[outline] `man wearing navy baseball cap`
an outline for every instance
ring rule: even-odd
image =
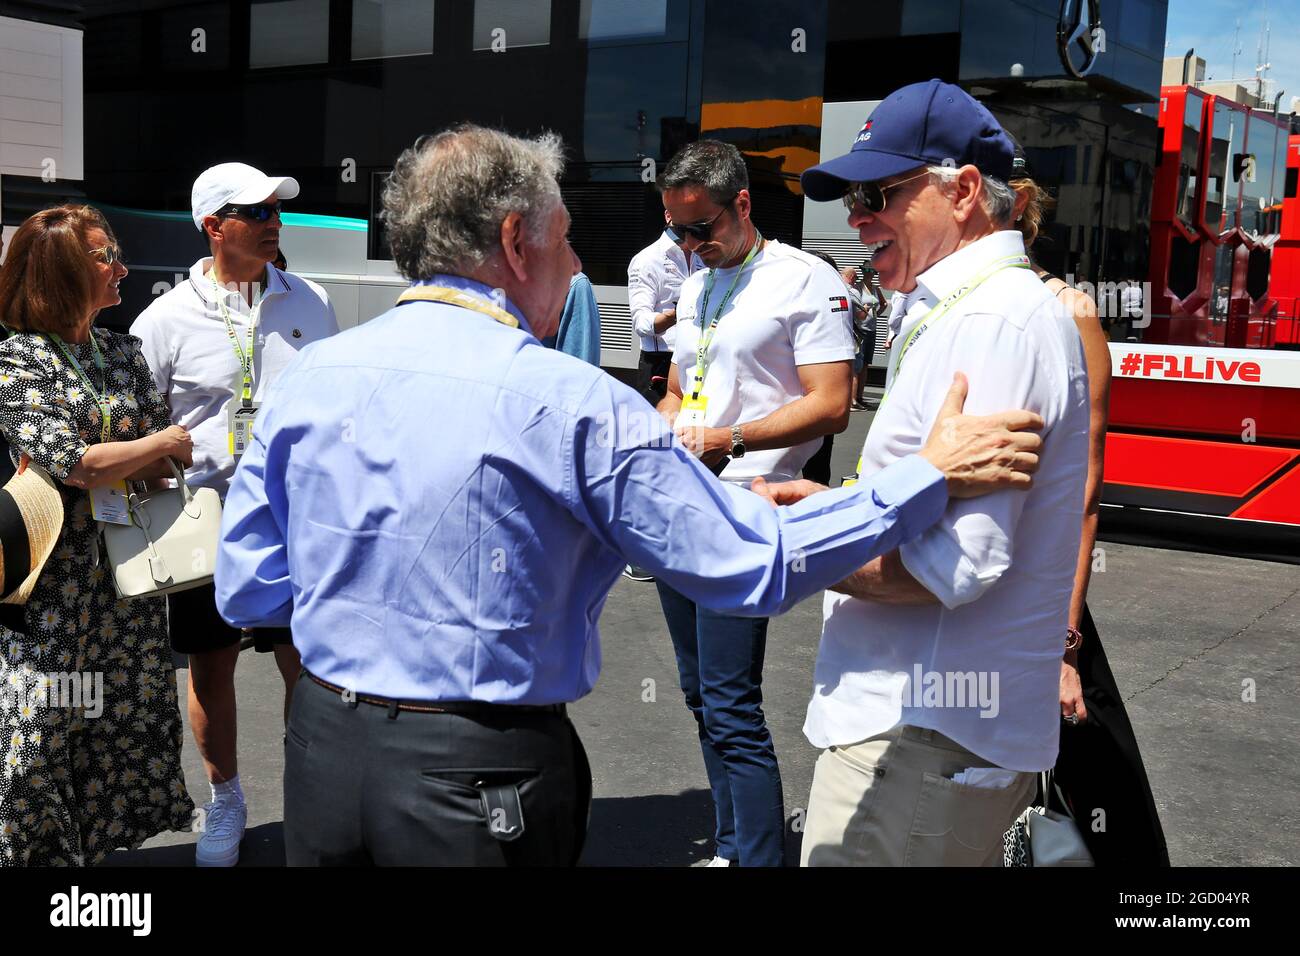
[[[956,86],[933,80],[901,88],[883,100],[863,125],[847,154],[805,171],[801,184],[813,201],[843,200],[884,286],[897,291],[885,395],[863,447],[859,476],[872,475],[923,442],[956,372],[969,374],[968,412],[1024,407],[1044,418],[1044,449],[1032,489],[952,503],[941,520],[917,538],[873,561],[826,593],[823,630],[805,733],[823,752],[816,766],[803,841],[803,865],[1001,865],[1003,833],[1035,795],[1036,773],[1054,766],[1060,729],[1058,680],[1081,528],[1089,419],[1087,379],[1079,335],[1062,308],[1029,268],[1020,233],[1013,228],[1012,143],[990,112]],[[787,504],[816,489],[798,482],[774,487],[777,500]]]

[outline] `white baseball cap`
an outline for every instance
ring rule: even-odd
[[[228,204],[257,204],[273,194],[277,199],[293,199],[300,191],[298,181],[291,177],[269,177],[254,167],[243,163],[231,162],[210,167],[197,177],[192,190],[192,216],[197,228],[202,232],[204,218],[215,213]]]

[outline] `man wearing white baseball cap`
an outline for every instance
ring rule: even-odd
[[[174,423],[185,426],[194,440],[194,462],[186,477],[191,485],[215,488],[224,497],[262,401],[282,370],[304,346],[339,331],[334,311],[322,287],[270,265],[279,250],[280,201],[298,196],[299,184],[291,177],[272,177],[244,163],[223,163],[205,170],[193,184],[191,214],[213,253],[192,265],[188,280],[158,298],[135,320],[130,333],[139,337],[159,391],[168,401]],[[169,595],[169,623],[173,649],[189,656],[188,719],[213,790],[195,855],[200,866],[235,865],[248,814],[237,768],[234,672],[241,645],[241,631],[225,623],[217,613],[212,586]],[[257,651],[273,650],[286,686],[285,711],[301,665],[288,628],[253,631]]]

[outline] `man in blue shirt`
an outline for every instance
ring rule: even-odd
[[[855,488],[830,490],[789,508],[716,480],[637,394],[600,370],[539,345],[556,327],[578,261],[565,239],[569,217],[560,198],[561,142],[551,133],[530,141],[470,125],[429,137],[402,154],[385,189],[383,213],[396,263],[413,285],[395,308],[364,325],[303,350],[266,403],[226,500],[216,581],[219,610],[235,626],[291,626],[304,668],[288,722],[284,794],[286,855],[290,865],[575,863],[586,832],[591,772],[563,705],[589,693],[600,671],[597,622],[608,591],[630,559],[691,598],[734,613],[777,614],[930,526],[941,516],[950,494],[966,495],[1029,482],[1038,444],[1033,414],[961,417],[959,392],[924,448]]]

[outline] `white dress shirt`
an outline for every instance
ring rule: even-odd
[[[664,232],[656,241],[633,257],[628,268],[628,300],[634,330],[638,337],[642,352],[672,352],[675,343],[676,325],[669,326],[661,336],[654,331],[654,316],[677,304],[680,289],[685,278],[704,266],[699,257],[692,253],[688,262],[686,254]]]
[[[744,271],[718,323],[710,345],[703,394],[708,400],[704,426],[720,427],[756,421],[804,396],[798,366],[853,360],[856,349],[848,321],[849,305],[843,279],[820,259],[774,240],[768,240]],[[705,316],[699,312],[709,270],[697,271],[682,285],[674,359],[683,393],[692,387],[702,323],[710,324],[740,266],[717,270]],[[724,480],[746,483],[759,476],[779,482],[796,478],[806,461],[823,445],[820,437],[792,447],[753,451],[731,461],[719,476]]]
[[[206,256],[191,267],[189,279],[159,297],[142,312],[130,328],[131,334],[139,337],[156,385],[171,409],[172,421],[188,429],[194,442],[193,466],[186,472],[187,484],[215,489],[224,497],[236,463],[229,449],[227,406],[239,390],[240,364],[229,338],[209,273],[212,260]],[[308,280],[268,265],[259,314],[253,363],[254,402],[261,402],[285,366],[306,346],[339,331],[335,314],[325,289]],[[242,347],[246,347],[251,308],[237,289],[223,289],[223,298]]]
[[[921,275],[899,312],[904,316],[891,351],[887,393],[862,449],[864,478],[923,446],[956,371],[966,373],[970,388],[964,411],[975,415],[1026,407],[1045,418],[1040,465],[1031,491],[1012,490],[951,502],[942,521],[899,549],[904,567],[941,602],[923,606],[888,605],[827,592],[824,599],[824,626],[804,733],[816,747],[853,744],[902,724],[937,730],[991,763],[1016,771],[1039,771],[1055,765],[1060,719],[1058,683],[1080,536],[1088,455],[1089,395],[1080,335],[1060,304],[1029,269],[1004,269],[977,287],[913,342],[897,374],[894,370],[900,348],[927,311],[996,259],[1024,252],[1020,233],[1004,230],[981,239],[938,262]]]

